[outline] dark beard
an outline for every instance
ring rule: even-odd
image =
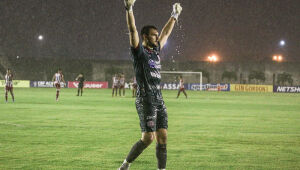
[[[156,44],[152,43],[149,41],[148,44],[151,48],[156,48],[158,46]]]

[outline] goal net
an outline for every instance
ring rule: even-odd
[[[179,86],[180,76],[182,77],[184,81],[184,85],[186,90],[202,90],[202,72],[193,72],[175,71],[161,71],[161,88],[167,90],[175,90],[179,89]]]

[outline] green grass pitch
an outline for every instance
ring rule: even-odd
[[[124,159],[132,146],[141,136],[138,117],[135,108],[134,100],[130,95],[129,89],[126,97],[118,97],[112,98],[110,89],[104,90],[86,89],[82,97],[75,96],[77,89],[62,89],[60,101],[55,102],[55,89],[31,88],[15,88],[16,103],[12,103],[9,95],[9,102],[5,104],[3,89],[0,93],[2,99],[0,103],[0,169],[83,169],[116,170]],[[169,117],[168,144],[168,156],[167,169],[172,170],[226,169],[300,169],[300,94],[252,93],[226,92],[196,92],[188,91],[189,98],[186,100],[183,95],[179,99],[175,99],[177,91],[162,91],[167,106]],[[156,170],[155,144],[154,143],[131,165],[131,170]]]

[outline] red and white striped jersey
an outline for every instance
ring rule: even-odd
[[[121,85],[125,85],[125,78],[123,77],[121,77],[120,80],[119,80]]]
[[[118,79],[115,75],[113,78],[113,85],[118,85],[119,80]]]
[[[63,75],[59,73],[55,73],[55,83],[61,83]]]
[[[10,86],[10,88],[13,84],[12,79],[13,81],[13,75],[11,74],[6,74],[5,77],[5,84],[6,86]]]
[[[184,88],[184,83],[183,79],[180,79],[179,86],[180,88]]]

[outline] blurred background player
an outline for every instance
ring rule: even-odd
[[[119,94],[121,97],[121,90],[123,90],[123,96],[125,96],[125,75],[123,73],[120,75],[119,84]]]
[[[12,99],[13,103],[14,102],[14,98],[13,87],[13,74],[12,74],[10,69],[7,69],[7,71],[5,77],[5,99],[7,103],[8,99],[8,92],[10,92]]]
[[[57,73],[54,74],[53,79],[52,77],[53,84],[56,88],[56,101],[60,100],[59,99],[59,95],[61,86],[61,83],[62,81],[65,85],[64,75],[63,77],[62,70],[59,68]]]
[[[142,40],[140,40],[136,27],[133,11],[133,6],[136,0],[124,0],[125,4],[127,24],[129,32],[129,36],[132,56],[134,69],[137,82],[137,89],[136,108],[140,121],[140,125],[142,136],[132,147],[126,158],[118,170],[129,170],[131,164],[156,138],[156,151],[157,165],[159,170],[166,170],[167,154],[167,140],[168,116],[160,88],[161,74],[160,75],[161,66],[159,54],[166,43],[182,10],[182,8],[179,3],[173,4],[173,11],[170,18],[163,28],[160,35],[156,27],[151,25],[143,27],[141,33]],[[152,13],[147,15],[153,15]]]
[[[183,92],[186,98],[187,98],[187,94],[186,94],[184,85],[184,81],[181,75],[179,78],[179,88],[177,98],[179,97],[181,92]]]
[[[136,97],[137,85],[136,78],[134,75],[133,79],[132,88],[132,97]]]
[[[76,79],[74,80],[79,81],[78,87],[78,91],[77,95],[78,97],[80,92],[82,97],[84,84],[85,79],[82,73],[80,73],[76,78]]]
[[[112,79],[112,98],[114,95],[114,93],[116,97],[117,95],[119,82],[119,78],[117,74],[115,74]]]

